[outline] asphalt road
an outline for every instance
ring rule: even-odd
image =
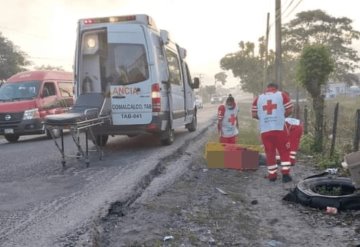
[[[170,146],[161,146],[159,141],[152,136],[140,136],[132,138],[121,136],[111,137],[104,151],[103,160],[99,160],[96,152],[91,152],[90,165],[87,169],[84,161],[73,158],[67,158],[66,168],[62,169],[60,152],[56,148],[53,141],[48,139],[44,136],[35,136],[21,137],[18,143],[12,144],[7,143],[4,139],[0,139],[0,246],[63,246],[73,236],[81,236],[81,231],[87,231],[94,219],[106,215],[111,204],[117,201],[128,201],[135,200],[161,170],[161,161],[180,155],[179,150],[190,145],[195,138],[200,138],[205,129],[214,123],[216,116],[216,105],[206,105],[198,113],[198,130],[191,133],[184,129],[175,131],[175,142]],[[68,134],[65,139],[66,153],[75,153],[75,148]],[[92,143],[89,147],[94,150]]]

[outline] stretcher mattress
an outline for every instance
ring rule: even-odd
[[[75,103],[75,104],[69,112],[55,115],[50,115],[45,118],[45,124],[50,125],[59,125],[57,126],[66,125],[73,125],[79,122],[83,121],[97,118],[103,104],[104,100],[102,93],[88,93],[79,96]]]

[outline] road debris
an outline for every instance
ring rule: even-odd
[[[216,186],[216,190],[220,192],[221,194],[225,195],[229,194],[228,193],[217,187]]]

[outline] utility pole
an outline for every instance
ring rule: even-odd
[[[275,75],[276,83],[278,83],[280,91],[282,88],[282,62],[281,55],[282,57],[281,42],[282,38],[281,37],[281,0],[274,0],[276,1],[275,8],[275,30],[276,48],[275,67]]]
[[[269,25],[270,13],[267,13],[267,21],[266,28],[265,45],[265,50],[264,67],[264,81],[262,86],[262,90],[264,90],[265,86],[268,82],[268,49],[269,31]]]

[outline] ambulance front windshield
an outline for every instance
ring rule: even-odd
[[[125,85],[139,82],[147,80],[149,76],[149,72],[146,54],[144,46],[140,44],[108,44],[108,48],[105,69],[106,78],[108,83],[112,85]]]

